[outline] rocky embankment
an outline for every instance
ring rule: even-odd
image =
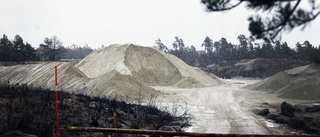
[[[284,102],[279,105],[273,105],[266,103],[262,104],[262,107],[266,108],[264,109],[256,109],[252,111],[256,114],[260,115],[268,119],[272,120],[276,123],[282,124],[286,124],[291,128],[296,129],[302,132],[310,134],[316,134],[320,135],[320,102],[309,103],[294,105],[289,104],[289,103]]]
[[[183,116],[179,117],[171,115],[170,113],[158,110],[155,106],[143,106],[116,101],[115,99],[108,99],[94,98],[82,95],[72,94],[64,92],[58,92],[59,104],[59,125],[89,127],[101,127],[110,128],[114,127],[113,111],[117,113],[118,124],[119,128],[147,129],[156,130],[166,125],[172,126],[176,129],[180,129],[188,125],[188,118]],[[36,88],[30,88],[26,86],[13,87],[5,86],[0,86],[0,111],[0,137],[3,136],[20,135],[48,137],[52,135],[55,124],[55,92]],[[106,136],[106,133],[67,132],[61,132],[60,136],[72,136]]]
[[[246,59],[235,62],[236,61],[225,61],[218,64],[212,64],[202,69],[204,70],[211,73],[223,78],[234,77],[252,77],[257,78],[255,77],[264,78],[269,77],[281,71],[283,71],[294,68],[300,66],[307,65],[307,62],[299,60],[287,59],[270,59],[259,58],[255,59]]]

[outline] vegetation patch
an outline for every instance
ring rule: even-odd
[[[124,128],[157,130],[163,126],[178,123],[181,128],[189,126],[188,119],[189,119],[188,115],[175,116],[167,112],[161,111],[155,106],[151,105],[143,106],[135,104],[129,104],[122,101],[117,101],[116,98],[102,99],[97,97],[93,98],[84,95],[67,93],[62,91],[63,92],[58,92],[59,121],[59,125],[89,127],[97,127],[112,128],[114,127],[113,112],[117,113],[118,124],[119,128]],[[52,136],[54,127],[56,122],[55,119],[55,92],[49,90],[38,88],[29,87],[25,85],[14,87],[1,85],[0,88],[0,108],[1,112],[0,119],[0,136],[13,131],[22,131],[23,133],[32,134],[43,137],[44,136]],[[60,136],[106,136],[108,133],[67,132],[61,132]]]

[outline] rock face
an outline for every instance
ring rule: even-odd
[[[53,62],[40,64],[20,65],[5,67],[0,65],[0,84],[5,85],[20,85],[24,84],[54,90],[55,86],[54,67],[58,65],[58,90],[87,95],[94,97],[99,97],[112,98],[116,97],[122,100],[133,102],[140,100],[148,100],[148,97],[160,94],[160,92],[149,86],[172,86],[180,88],[187,88],[211,86],[222,84],[223,82],[213,75],[208,75],[199,69],[187,65],[181,60],[174,56],[149,47],[143,47],[130,44],[126,44],[124,45],[113,45],[93,52],[75,66],[73,64],[64,62]]]
[[[318,64],[310,64],[312,65],[308,65],[299,67],[278,73],[271,77],[267,78],[261,82],[251,85],[250,84],[247,88],[258,90],[266,91],[271,93],[275,93],[279,95],[279,97],[294,99],[311,100],[319,100],[320,98],[320,91],[319,93],[320,85],[320,65]]]

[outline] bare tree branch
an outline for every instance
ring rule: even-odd
[[[241,0],[236,4],[229,7],[216,9],[211,6],[214,6],[214,4],[208,1],[205,1],[203,0],[202,3],[205,3],[203,4],[207,5],[207,9],[209,9],[209,11],[223,11],[230,10],[240,5],[244,0]]]
[[[284,17],[284,21],[276,26],[274,27],[269,28],[263,31],[264,32],[265,32],[277,29],[278,28],[279,28],[272,36],[271,38],[274,39],[278,34],[282,29],[283,31],[283,29],[290,19],[290,18],[298,6],[300,4],[301,0],[298,0],[294,7],[289,13],[288,15]]]
[[[243,2],[247,2],[247,8],[254,10],[258,10],[267,11],[265,10],[275,11],[276,14],[272,15],[272,19],[265,19],[267,20],[261,19],[261,15],[257,15],[255,19],[253,17],[249,17],[250,24],[249,25],[249,29],[253,36],[257,38],[264,38],[273,39],[280,34],[279,33],[283,31],[289,30],[289,31],[293,29],[302,25],[306,26],[307,23],[313,21],[320,13],[320,11],[316,11],[320,8],[320,6],[316,6],[315,1],[308,1],[311,5],[311,10],[307,10],[298,8],[301,3],[301,0],[234,0],[238,3],[234,4],[230,4],[232,0],[202,0],[202,3],[206,5],[208,11],[219,12],[223,11],[230,10],[238,6]],[[291,2],[295,2],[293,7],[290,6]],[[282,7],[282,3],[286,3],[286,7]]]

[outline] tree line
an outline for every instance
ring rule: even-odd
[[[38,60],[37,56],[35,53],[35,49],[28,43],[24,43],[22,38],[18,35],[15,36],[13,41],[10,41],[5,34],[4,36],[0,39],[0,61],[9,62],[20,62],[29,61]]]
[[[218,64],[224,61],[238,61],[243,59],[266,58],[276,58],[289,59],[302,60],[308,62],[313,62],[320,63],[320,45],[317,47],[314,46],[307,40],[302,43],[298,42],[296,44],[296,48],[294,49],[290,48],[286,42],[274,41],[267,39],[263,43],[259,43],[255,42],[255,38],[251,36],[247,37],[241,34],[237,38],[240,44],[235,44],[228,42],[226,38],[222,38],[216,41],[214,41],[207,36],[201,45],[205,49],[201,50],[197,50],[192,44],[190,47],[185,45],[181,38],[176,37],[172,44],[172,49],[170,49],[162,43],[159,37],[155,42],[155,47],[158,47],[158,49],[168,53],[170,53],[178,57],[190,65],[203,67],[212,64]]]
[[[237,37],[239,44],[234,44],[227,41],[227,39],[222,37],[221,39],[214,41],[207,36],[205,38],[201,45],[205,49],[201,50],[197,50],[194,45],[186,46],[182,38],[176,37],[172,44],[172,48],[170,49],[162,43],[159,37],[155,42],[155,46],[165,52],[170,53],[178,57],[190,65],[203,67],[213,63],[218,64],[223,61],[238,61],[243,59],[264,58],[283,58],[301,60],[309,62],[313,62],[320,63],[320,46],[314,46],[307,40],[302,43],[297,42],[295,49],[290,48],[286,42],[274,41],[268,39],[263,42],[265,43],[257,43],[252,36],[247,37],[241,34]],[[21,36],[16,35],[13,40],[9,40],[7,36],[3,35],[0,39],[0,61],[7,62],[14,62],[37,61],[56,61],[60,59],[82,59],[93,51],[88,45],[82,47],[74,44],[68,47],[64,47],[61,41],[55,36],[49,38],[45,38],[43,43],[36,49],[31,46],[28,42],[24,42]]]
[[[18,62],[33,61],[56,61],[60,59],[82,59],[94,50],[87,45],[83,46],[83,47],[73,44],[72,46],[68,47],[63,46],[62,42],[55,36],[51,38],[45,38],[43,43],[39,45],[40,46],[36,49],[29,44],[30,43],[24,42],[21,36],[17,35],[14,38],[14,40],[9,40],[7,36],[4,34],[2,38],[0,38],[0,61],[5,62],[15,62],[20,63]]]

